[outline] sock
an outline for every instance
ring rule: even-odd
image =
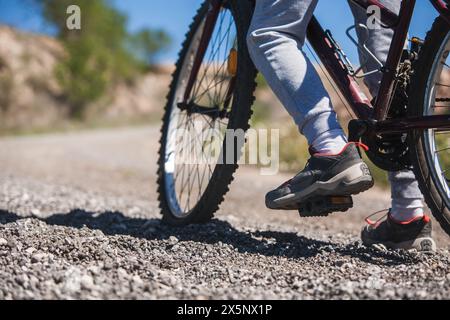
[[[390,212],[393,219],[398,222],[410,222],[424,217],[424,206],[422,200],[418,199],[394,199],[392,202],[392,207]]]
[[[342,129],[334,129],[321,134],[315,139],[312,145],[313,151],[314,149],[317,153],[328,154],[339,154],[343,149],[348,142],[347,137]]]

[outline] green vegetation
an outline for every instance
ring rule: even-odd
[[[169,46],[170,38],[164,31],[144,29],[135,34],[130,34],[126,28],[128,18],[112,6],[111,1],[105,0],[34,0],[41,6],[44,16],[58,31],[58,37],[66,48],[67,56],[63,62],[58,66],[56,72],[57,78],[65,93],[65,97],[71,105],[70,115],[75,118],[82,118],[88,105],[102,97],[109,88],[121,81],[131,82],[140,74],[149,68],[158,54]],[[66,12],[69,5],[78,5],[81,9],[81,30],[69,30],[65,24],[69,16]]]
[[[263,89],[268,87],[267,81],[266,80],[262,74],[260,73],[258,73],[256,80],[257,86],[259,89]]]
[[[162,30],[154,30],[144,29],[135,34],[131,36],[130,44],[134,51],[135,56],[142,61],[146,62],[150,67],[155,63],[155,58],[162,49],[166,48],[170,45],[171,41],[170,37]]]

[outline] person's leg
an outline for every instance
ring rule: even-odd
[[[391,184],[392,204],[391,214],[394,219],[402,222],[409,221],[423,217],[424,213],[423,197],[419,189],[414,173],[408,170],[397,172],[389,172],[389,179]],[[386,61],[391,41],[393,34],[393,30],[381,28],[383,29],[370,30],[369,37],[366,45],[382,63]],[[382,75],[381,72],[366,77],[365,81],[369,88],[373,96],[377,95]],[[365,11],[350,1],[351,8],[355,17],[355,23],[367,24],[367,15]],[[380,2],[395,12],[399,12],[401,0],[383,0]],[[378,67],[375,62],[369,60],[366,66],[366,70],[372,70]],[[365,58],[361,55],[361,63],[365,62]],[[362,33],[358,32],[358,37],[362,38]]]
[[[312,64],[302,51],[305,40],[306,30],[318,0],[256,0],[256,6],[247,41],[250,54],[256,66],[266,79],[268,83],[295,121],[301,133],[305,135],[310,145],[318,152],[335,153],[340,152],[348,141],[338,121],[329,96]]]
[[[270,86],[294,119],[300,131],[307,137],[312,155],[303,171],[281,186],[266,195],[266,207],[273,209],[287,210],[303,208],[301,213],[308,216],[323,215],[348,209],[350,195],[365,191],[373,186],[373,179],[367,167],[363,162],[354,143],[347,144],[347,139],[338,121],[330,99],[313,65],[302,52],[307,28],[318,0],[256,0],[256,7],[247,40],[250,54],[256,66],[265,77]],[[337,195],[343,197],[336,202]],[[322,201],[314,201],[317,196]]]

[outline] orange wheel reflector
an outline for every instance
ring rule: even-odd
[[[232,48],[229,55],[228,60],[228,73],[232,76],[236,76],[237,72],[237,63],[238,57],[237,50],[233,48]]]

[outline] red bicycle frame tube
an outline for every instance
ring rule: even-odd
[[[386,8],[377,0],[351,0],[356,4],[366,9],[373,5],[379,6],[381,13],[381,22],[393,28],[394,32],[392,43],[385,66],[382,71],[383,76],[376,102],[374,108],[370,103],[355,80],[351,77],[333,47],[329,42],[326,34],[317,20],[313,17],[308,27],[307,38],[327,70],[359,119],[364,120],[375,120],[378,124],[375,129],[385,132],[396,132],[408,130],[430,128],[450,128],[450,116],[431,116],[413,119],[406,119],[400,122],[386,121],[394,86],[396,73],[402,55],[414,9],[416,0],[402,0],[400,14],[397,15]],[[430,0],[439,12],[450,22],[450,10],[443,0]]]
[[[204,30],[201,36],[198,50],[197,50],[190,76],[187,83],[186,89],[184,95],[184,99],[183,103],[187,104],[191,94],[194,85],[196,80],[202,63],[207,50],[210,39],[213,34],[214,30],[220,11],[222,4],[222,0],[210,0],[210,7],[205,20]]]
[[[450,115],[437,115],[435,116],[428,116],[400,119],[391,119],[383,121],[377,122],[375,125],[375,131],[378,133],[405,133],[406,131],[413,130],[421,129],[421,130],[433,128],[438,129],[446,129],[450,128]]]
[[[366,120],[371,116],[373,110],[367,97],[362,92],[359,86],[353,77],[351,77],[344,65],[337,55],[335,50],[329,41],[325,32],[315,17],[313,16],[307,30],[307,38],[314,50],[318,55],[323,64],[346,99],[350,104],[357,117]]]
[[[445,18],[450,24],[450,9],[448,4],[442,0],[431,0],[431,1],[433,5],[443,18]]]
[[[397,67],[401,58],[415,4],[415,0],[403,0],[401,8],[400,17],[387,9],[376,0],[351,0],[363,8],[367,8],[373,4],[381,8],[381,22],[391,25],[396,25],[392,43],[385,67],[383,71],[383,77],[374,110],[356,81],[351,77],[338,58],[335,51],[329,43],[325,33],[316,19],[312,19],[308,28],[307,38],[311,44],[335,82],[348,101],[358,118],[365,120],[372,118],[378,121],[385,120],[389,108],[389,104],[392,94]]]
[[[394,29],[394,35],[385,66],[382,70],[383,74],[379,92],[374,107],[370,102],[344,64],[320,24],[315,17],[312,18],[307,30],[307,37],[320,59],[358,118],[362,120],[374,120],[376,124],[375,129],[380,132],[403,132],[408,130],[434,128],[438,129],[450,128],[450,116],[431,116],[415,118],[406,118],[401,121],[386,120],[394,87],[397,69],[400,62],[414,10],[416,0],[402,0],[400,14],[396,14],[385,7],[377,0],[350,0],[366,10],[371,6],[379,6],[381,13],[381,23]],[[203,32],[201,36],[199,48],[194,59],[193,67],[187,84],[183,103],[187,104],[204,57],[224,0],[210,0],[210,8],[207,14]],[[449,5],[443,0],[430,0],[440,15],[450,23],[450,12]]]
[[[396,26],[390,50],[387,59],[379,91],[375,105],[375,111],[373,116],[375,120],[382,121],[386,119],[389,109],[394,87],[397,68],[401,60],[402,55],[407,38],[409,29],[413,14],[416,0],[403,0],[401,7],[398,25]]]

